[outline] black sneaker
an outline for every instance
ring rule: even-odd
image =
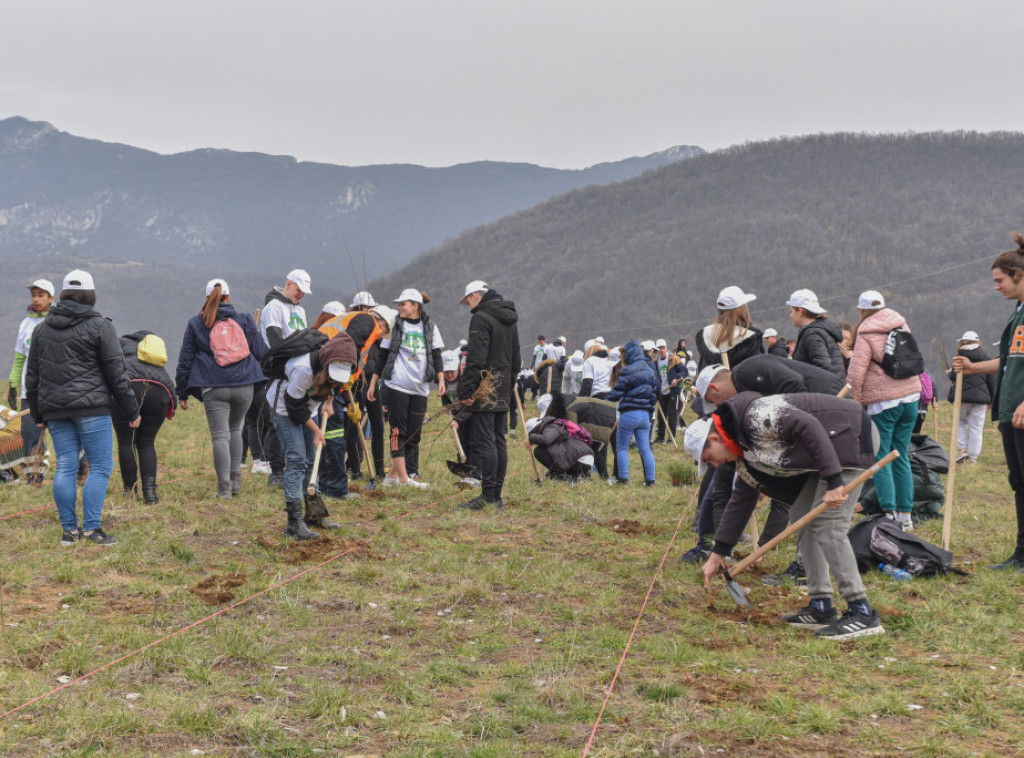
[[[797,586],[806,586],[807,582],[806,572],[802,564],[797,561],[793,561],[787,568],[778,574],[765,576],[762,579],[763,584],[771,586],[780,586],[787,581]]]
[[[842,617],[828,625],[816,631],[815,635],[824,639],[837,640],[852,639],[858,637],[884,634],[884,629],[876,612],[872,611],[870,616],[848,610]]]
[[[655,486],[655,480],[645,480],[644,485],[646,487],[650,487]]]
[[[469,501],[458,504],[460,508],[464,508],[475,511],[483,510],[487,503],[481,494]]]
[[[810,604],[793,614],[787,615],[782,617],[783,622],[793,626],[812,629],[818,629],[829,626],[839,620],[838,614],[835,608],[830,608],[828,611],[822,612],[817,611]]]
[[[282,489],[284,488],[284,473],[270,473],[267,482],[269,487],[276,487]]]
[[[678,558],[679,563],[701,564],[707,561],[711,553],[710,549],[702,545],[698,544]]]
[[[82,540],[91,542],[95,544],[107,546],[115,544],[118,541],[112,536],[105,534],[102,529],[97,529],[88,534],[82,533],[81,538]]]
[[[988,568],[992,570],[1020,569],[1024,568],[1024,561],[1023,561],[1014,555],[1000,563],[989,565]]]
[[[82,535],[81,530],[78,529],[64,530],[59,544],[66,546],[70,546],[74,545],[82,539]]]

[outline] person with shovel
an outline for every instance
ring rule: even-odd
[[[736,479],[710,554],[703,568],[706,589],[716,574],[727,569],[726,557],[730,555],[762,492],[771,497],[790,504],[790,521],[797,521],[821,501],[832,506],[801,529],[798,546],[806,567],[810,602],[805,608],[782,618],[786,624],[815,630],[816,635],[826,639],[841,640],[884,633],[879,617],[870,606],[847,533],[861,486],[845,492],[843,487],[875,463],[878,435],[870,418],[856,401],[813,393],[764,397],[751,391],[735,395],[718,406],[710,417],[690,424],[683,443],[703,474],[708,465],[717,466],[730,462],[736,465]],[[830,570],[849,609],[840,617],[834,607]]]
[[[506,420],[516,367],[519,363],[520,347],[517,324],[518,316],[514,303],[504,298],[483,281],[475,280],[468,284],[460,304],[469,307],[471,315],[465,365],[460,381],[458,397],[469,413],[473,451],[469,454],[478,471],[483,490],[480,495],[459,505],[470,510],[480,510],[490,503],[500,509],[503,505],[502,494],[508,458],[505,436]],[[485,383],[493,385],[488,392]]]

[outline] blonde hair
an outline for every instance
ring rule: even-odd
[[[733,309],[719,309],[714,324],[712,339],[716,348],[721,349],[724,344],[731,348],[734,344],[734,340],[737,327],[741,326],[747,328],[754,326],[747,305],[743,304]]]

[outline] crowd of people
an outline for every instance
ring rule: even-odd
[[[358,292],[349,305],[330,301],[310,324],[301,302],[313,293],[309,274],[297,268],[268,293],[256,318],[234,308],[226,279],[212,279],[186,327],[173,379],[165,368],[167,351],[161,338],[143,329],[118,337],[111,322],[99,314],[94,279],[82,269],[68,272],[59,292],[44,278],[31,283],[29,312],[18,331],[8,402],[27,406],[34,421],[21,426],[25,449],[40,448],[48,430],[56,456],[53,492],[62,527],[61,544],[116,542],[102,527],[103,503],[112,471],[115,434],[124,494],[158,504],[155,440],[164,422],[196,401],[203,405],[212,443],[217,498],[231,499],[241,492],[243,462],[250,453],[253,473],[266,473],[268,486],[283,489],[287,536],[306,541],[337,527],[323,501],[349,499],[349,480],[366,477],[367,487],[428,489],[420,473],[420,446],[429,397],[436,390],[459,442],[461,486],[480,490],[460,504],[470,511],[502,507],[510,440],[521,418],[526,445],[551,478],[572,483],[595,476],[617,487],[630,484],[630,448],[637,447],[645,487],[657,483],[652,444],[674,444],[679,433],[701,476],[694,525],[696,544],[680,560],[702,564],[706,583],[725,568],[762,493],[770,507],[759,541],[764,544],[822,500],[832,507],[801,531],[796,561],[780,576],[807,583],[810,602],[783,620],[834,640],[876,634],[884,630],[868,600],[847,535],[861,487],[844,487],[892,450],[900,456],[873,476],[883,516],[907,532],[913,529],[914,485],[907,453],[935,395],[906,321],[877,290],[864,291],[856,303],[861,318],[855,326],[834,321],[813,291],[799,288],[786,302],[797,337],[787,343],[776,329],[758,329],[749,308],[756,296],[732,285],[718,293],[714,319],[695,334],[693,351],[682,338],[671,351],[664,339],[610,345],[598,335],[570,353],[568,338],[538,339],[524,362],[515,304],[482,280],[469,282],[459,302],[471,312],[467,337],[449,350],[425,308],[432,300],[421,290],[406,288],[388,305],[378,304],[369,292]],[[977,462],[987,406],[998,420],[1019,522],[1014,554],[992,568],[1024,570],[1024,236],[1016,236],[1017,248],[1000,254],[991,265],[996,289],[1018,304],[1000,340],[998,358],[989,359],[976,332],[964,332],[950,374],[964,374],[957,462]],[[526,395],[536,400],[538,416],[522,418]],[[847,608],[841,616],[834,605],[833,576]],[[42,468],[25,469],[25,480],[38,484]],[[76,484],[85,468],[80,519]],[[686,425],[682,413],[688,407],[697,419]]]

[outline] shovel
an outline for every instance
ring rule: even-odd
[[[376,471],[374,470],[373,459],[366,441],[365,435],[360,431],[358,434],[363,448],[364,456],[370,476],[369,480],[364,488],[364,491],[373,491],[377,489]],[[345,389],[350,403],[355,404],[354,398],[350,389]]]
[[[306,518],[311,521],[320,521],[329,515],[321,497],[316,490],[319,468],[324,444],[319,444],[316,448],[310,481],[307,487],[306,510]],[[320,427],[321,433],[325,433],[328,420],[328,415],[324,412]]]
[[[469,464],[461,444],[460,439],[454,425],[450,425],[455,441],[458,459],[458,461],[447,460],[446,462],[449,470],[452,474],[460,478],[476,478],[476,471],[475,467]]]
[[[754,551],[748,556],[733,566],[732,570],[723,570],[727,590],[734,601],[740,606],[749,607],[750,603],[744,590],[735,580],[735,576],[739,575],[770,550],[815,519],[830,507],[824,501],[795,522],[791,524],[782,532]],[[845,495],[865,482],[872,476],[900,456],[896,450],[891,452],[864,471],[852,481],[842,487]]]
[[[955,376],[954,393],[951,428],[950,459],[943,510],[942,548],[948,551],[951,537],[951,515],[953,504],[953,493],[955,484],[956,464],[956,456],[952,452],[957,449],[958,424],[962,400],[963,378],[963,372],[957,372]],[[937,339],[934,343],[938,350],[943,370],[948,372],[952,369],[942,341]],[[937,412],[935,416],[937,424]]]
[[[518,390],[512,393],[514,395],[518,409],[519,415],[522,420],[526,447],[532,466],[535,477],[535,482],[539,487],[543,483],[542,479],[538,471],[536,461],[532,452],[532,446],[529,440],[529,435],[526,431],[526,420]]]

